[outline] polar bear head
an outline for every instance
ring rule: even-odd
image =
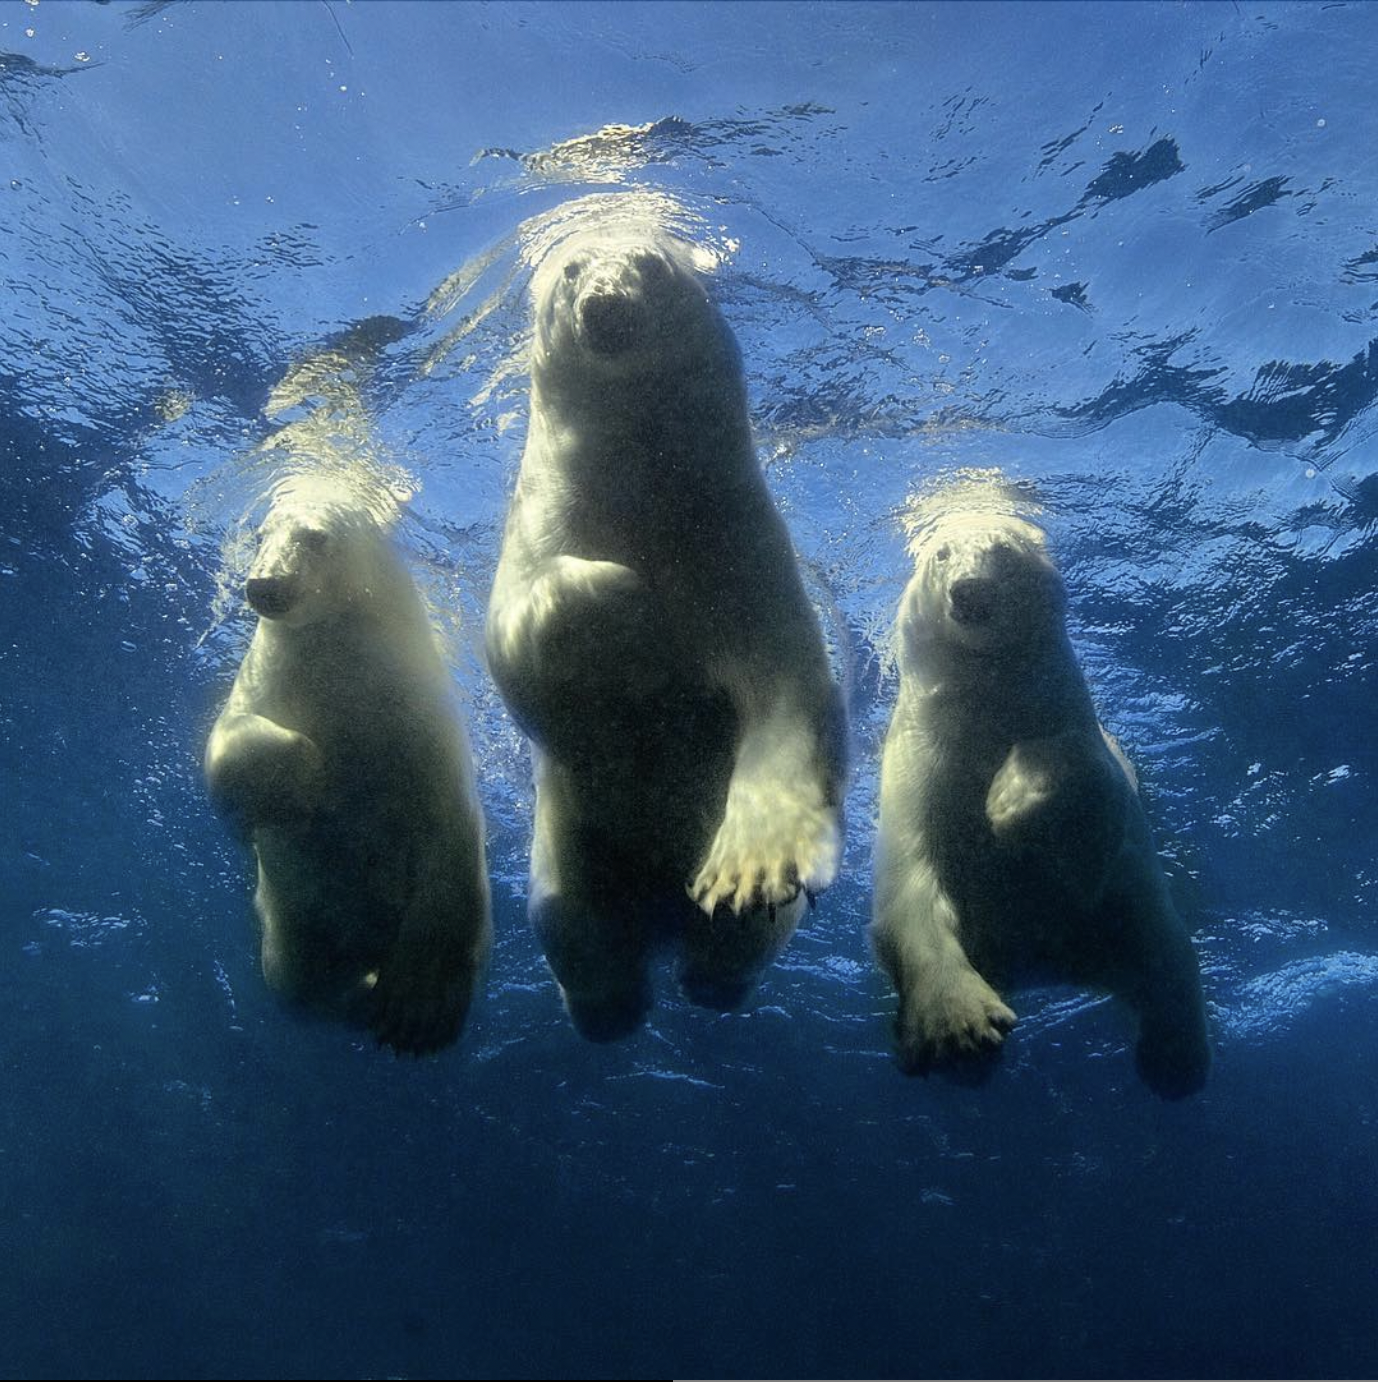
[[[296,476],[278,486],[257,535],[257,544],[245,584],[245,596],[252,609],[262,618],[287,628],[302,627],[361,606],[382,589],[389,561],[386,528],[360,492],[331,477]]]
[[[544,260],[532,281],[536,330],[534,370],[547,384],[553,375],[573,388],[601,381],[616,381],[668,370],[698,369],[714,359],[724,360],[735,374],[740,368],[735,342],[692,265],[692,249],[654,231],[617,230],[602,233],[586,232],[567,240]]]
[[[900,621],[905,658],[923,663],[940,650],[1005,657],[1061,637],[1066,608],[1065,588],[1047,552],[1045,536],[1037,526],[1013,515],[980,511],[956,511],[937,517],[914,541],[915,571],[901,603]]]

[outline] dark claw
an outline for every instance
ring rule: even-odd
[[[814,891],[804,886],[803,891],[808,903],[810,911],[815,910],[817,905],[817,897]]]
[[[768,904],[768,917],[771,924],[773,925],[776,920],[776,904],[772,902]]]

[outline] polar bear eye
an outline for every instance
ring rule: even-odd
[[[572,260],[566,264],[563,271],[565,280],[573,282],[578,279],[582,272],[583,268],[582,262],[578,260]]]
[[[935,553],[935,560],[941,562],[946,562],[950,556],[950,548],[946,545],[939,548]]]
[[[324,550],[328,543],[328,534],[320,529],[304,529],[299,536],[299,540],[302,546],[308,551],[317,552]]]

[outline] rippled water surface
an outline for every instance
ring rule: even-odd
[[[1374,1376],[1378,1235],[1375,635],[1378,631],[1378,10],[1363,4],[712,4],[110,3],[0,2],[0,881],[9,990],[0,1025],[0,1374],[7,1376]],[[482,617],[525,428],[531,269],[570,231],[651,213],[692,241],[742,347],[760,456],[849,685],[854,761],[844,870],[743,1014],[721,1017],[685,1005],[664,973],[650,1028],[613,1048],[578,1041],[524,919],[530,765],[481,665]],[[1104,720],[1130,753],[1204,968],[1217,1060],[1204,1095],[1168,1106],[1136,1084],[1122,1015],[1075,990],[1026,992],[1002,1068],[984,1088],[901,1078],[887,1051],[892,999],[865,945],[879,745],[895,691],[889,624],[907,573],[903,516],[936,478],[999,468],[1040,510],[1072,592],[1072,632]],[[385,476],[408,505],[400,540],[444,624],[469,715],[489,829],[497,941],[487,993],[459,1048],[426,1062],[396,1061],[346,1029],[294,1021],[267,994],[258,971],[247,862],[205,803],[198,757],[251,629],[237,589],[247,532],[275,478],[316,457]]]

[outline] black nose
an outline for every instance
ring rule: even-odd
[[[611,293],[595,293],[585,297],[580,306],[580,320],[585,338],[590,348],[601,354],[613,356],[626,352],[635,342],[637,331],[637,310],[625,296]]]
[[[950,602],[953,619],[959,624],[968,625],[982,624],[990,620],[996,609],[996,595],[994,583],[986,578],[964,578],[953,583],[950,590]]]
[[[298,598],[299,585],[295,577],[251,577],[246,584],[246,598],[253,609],[262,617],[271,618],[281,617],[290,611]]]

